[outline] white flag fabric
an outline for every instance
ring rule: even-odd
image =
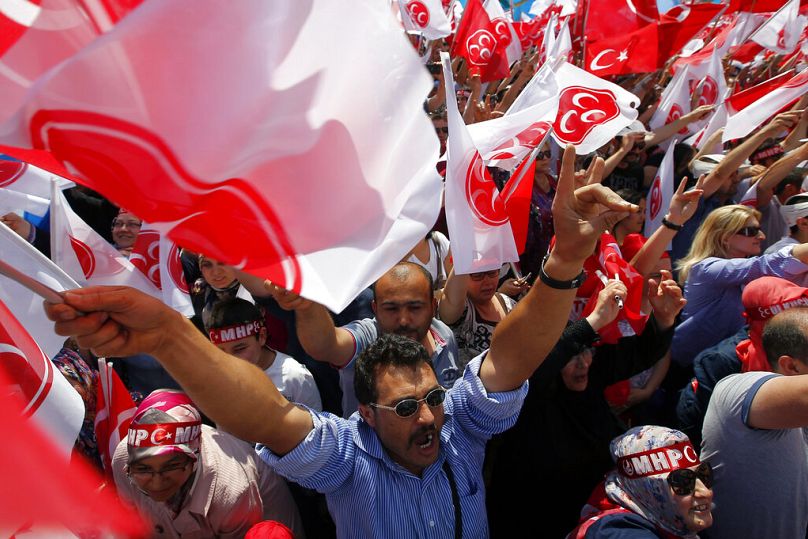
[[[717,131],[725,127],[727,121],[728,115],[726,103],[722,102],[716,109],[711,116],[707,125],[696,135],[698,135],[691,143],[700,150],[704,148],[711,136]],[[716,148],[706,150],[707,154],[723,153],[720,141],[715,141]]]
[[[447,118],[448,128],[445,205],[447,225],[452,242],[452,251],[454,270],[458,275],[497,269],[504,263],[518,261],[518,255],[504,201],[486,168],[480,152],[475,148],[457,106],[456,97],[453,92],[447,92]],[[448,53],[441,52],[446,88],[454,88],[454,81]]]
[[[40,223],[46,216],[49,208],[49,200],[36,196],[18,192],[10,189],[0,188],[0,215],[4,215],[12,212],[17,214],[36,225]]]
[[[716,105],[727,92],[727,87],[721,58],[715,51],[706,61],[695,64],[691,64],[687,66],[687,74],[688,86],[692,94],[699,88],[700,94],[696,106],[711,105]]]
[[[84,286],[105,285],[130,286],[159,299],[163,299],[161,293],[146,276],[112,245],[78,216],[70,207],[61,191],[56,190],[52,196],[50,218],[51,259],[77,282]]]
[[[25,404],[23,411],[24,416],[37,422],[42,429],[57,445],[62,451],[61,457],[69,458],[85,416],[85,408],[81,397],[43,351],[22,323],[4,302],[0,302],[0,367],[8,377],[12,387],[2,387],[3,391],[10,391],[20,397]],[[53,328],[52,322],[46,321],[47,326]],[[44,312],[40,305],[40,310],[44,319]]]
[[[433,166],[438,156],[438,140],[422,105],[433,83],[385,2],[356,0],[348,11],[343,3],[326,0],[245,0],[229,3],[212,0],[145,1],[110,30],[39,80],[13,118],[0,127],[2,142],[14,146],[48,149],[84,183],[167,234],[174,242],[277,283],[339,312],[360,292],[404,256],[430,229],[440,210],[441,181]]]
[[[522,57],[522,49],[519,37],[502,7],[499,0],[485,0],[483,6],[489,17],[494,25],[495,34],[500,43],[505,45],[509,65],[512,65]]]
[[[755,182],[750,186],[741,198],[738,204],[747,206],[753,208],[757,208],[758,188],[758,183],[760,182]]]
[[[648,192],[646,203],[646,210],[644,230],[645,237],[649,237],[661,226],[662,220],[668,211],[674,192],[674,149],[677,142],[674,140],[668,148],[663,158]]]
[[[426,39],[435,40],[452,34],[450,21],[444,11],[440,0],[398,0],[402,22],[408,33],[422,34]]]
[[[552,135],[559,145],[574,144],[577,154],[584,155],[593,152],[611,140],[622,128],[627,126],[637,118],[638,114],[636,108],[640,102],[638,97],[617,85],[600,78],[567,62],[563,62],[555,72],[556,82],[559,89],[559,109],[553,128]]]
[[[51,185],[54,181],[60,189],[66,189],[75,185],[73,182],[30,164],[21,161],[0,157],[0,188],[12,190],[37,197],[41,199],[50,200],[51,194]]]
[[[687,66],[682,66],[673,76],[663,91],[660,97],[660,102],[649,123],[652,130],[659,128],[673,121],[690,112],[690,92],[688,86]],[[686,134],[687,130],[683,130],[680,134]]]
[[[728,118],[722,138],[723,142],[746,136],[765,121],[793,101],[801,97],[808,89],[808,69],[804,69],[781,86],[755,102]]]
[[[806,22],[799,17],[800,0],[790,0],[758,29],[750,39],[763,47],[780,54],[789,54],[794,51]]]
[[[62,348],[65,338],[54,334],[53,323],[48,320],[42,307],[42,299],[21,285],[0,275],[0,300],[6,304],[14,315],[27,330],[48,357],[53,357]],[[5,225],[0,222],[0,251],[3,261],[25,274],[59,292],[80,287],[75,281],[49,259]]]
[[[128,260],[161,292],[161,297],[165,303],[186,316],[191,317],[194,313],[189,293],[189,288],[184,276],[179,249],[173,242],[144,221]]]

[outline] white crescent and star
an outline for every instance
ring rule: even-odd
[[[600,61],[607,53],[617,53],[617,50],[613,49],[604,49],[595,56],[590,65],[590,70],[602,70],[610,67],[619,62],[625,62],[628,58],[628,49],[620,50],[616,57],[616,60],[608,64],[601,64]]]

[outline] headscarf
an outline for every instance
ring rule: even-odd
[[[200,447],[201,425],[201,414],[185,393],[174,390],[156,390],[143,400],[136,411],[129,428],[127,440],[128,454],[128,463],[131,464],[142,459],[170,453],[184,453],[196,462]]]
[[[736,347],[736,354],[742,364],[742,372],[757,371],[771,371],[771,366],[766,356],[762,343],[762,333],[767,321],[778,313],[793,307],[803,307],[808,306],[808,290],[782,278],[770,276],[764,276],[753,281],[746,286],[742,295],[742,300],[745,310],[744,314],[749,326],[749,339],[740,342]]]
[[[633,428],[613,440],[610,445],[610,452],[618,468],[608,474],[605,481],[605,491],[609,500],[643,517],[665,531],[681,537],[695,538],[696,534],[687,528],[683,516],[679,513],[674,496],[666,479],[671,470],[681,468],[689,468],[700,463],[698,454],[686,435],[679,431],[659,426],[648,425]]]

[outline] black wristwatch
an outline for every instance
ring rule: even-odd
[[[661,224],[667,228],[678,232],[678,231],[682,230],[683,226],[684,225],[678,225],[671,222],[665,217],[662,218]]]
[[[540,267],[539,276],[540,280],[546,285],[551,288],[561,290],[577,289],[586,281],[586,273],[583,269],[580,274],[572,280],[564,281],[557,280],[549,276],[545,271],[544,267],[550,255],[548,252],[543,259]]]

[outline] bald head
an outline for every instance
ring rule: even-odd
[[[402,262],[397,264],[380,278],[373,287],[374,299],[372,306],[381,332],[385,334],[391,333],[407,337],[426,345],[427,335],[436,308],[432,285],[432,277],[422,266],[408,262]]]
[[[403,285],[414,290],[419,289],[427,289],[431,300],[433,296],[433,280],[431,274],[422,266],[418,264],[410,262],[399,262],[377,280],[373,287],[374,296],[374,300],[378,300],[380,290],[384,291],[388,286],[399,286]]]
[[[780,359],[787,356],[806,364],[808,358],[808,308],[802,307],[788,309],[774,316],[766,325],[762,334],[762,343],[767,359],[775,372],[781,372]]]

